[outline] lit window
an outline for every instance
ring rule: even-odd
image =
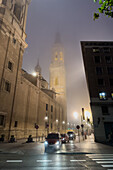
[[[99,53],[100,51],[101,50],[97,47],[96,47],[94,48],[93,49],[93,53]]]
[[[113,98],[113,91],[111,94],[112,100]]]
[[[106,100],[107,98],[107,94],[104,92],[100,92],[99,95],[99,99],[102,100]]]

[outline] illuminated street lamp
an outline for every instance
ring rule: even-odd
[[[62,129],[64,129],[65,130],[65,121],[62,121],[62,124],[63,124]],[[63,128],[64,127],[64,128]]]
[[[38,75],[36,74],[38,73],[34,72],[31,74],[35,77]]]
[[[65,124],[65,121],[63,121],[62,124]]]
[[[44,119],[45,119],[46,122],[48,119],[47,115]]]
[[[57,118],[56,121],[56,131],[59,131],[58,126],[58,122],[59,122]]]

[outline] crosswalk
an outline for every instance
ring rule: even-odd
[[[94,161],[98,164],[99,164],[104,168],[109,168],[106,170],[113,170],[113,154],[87,154],[86,156]]]

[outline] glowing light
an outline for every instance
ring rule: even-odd
[[[61,122],[64,124],[65,124],[65,121]]]
[[[34,72],[31,74],[35,77],[38,75],[36,74],[38,73]]]
[[[91,114],[90,112],[86,110],[85,113],[85,118],[89,118],[90,120]]]
[[[73,114],[76,120],[78,118],[78,114],[79,113],[75,112]]]
[[[57,118],[56,123],[58,123],[58,119]]]
[[[48,117],[46,115],[45,120],[48,120]]]

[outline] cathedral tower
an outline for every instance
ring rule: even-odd
[[[64,120],[66,124],[67,122],[67,114],[66,97],[66,83],[65,74],[64,57],[64,51],[63,46],[61,42],[60,35],[61,34],[57,33],[56,36],[55,42],[52,49],[52,55],[50,67],[50,89],[54,89],[56,93],[56,98],[57,100],[63,107],[62,120]]]

